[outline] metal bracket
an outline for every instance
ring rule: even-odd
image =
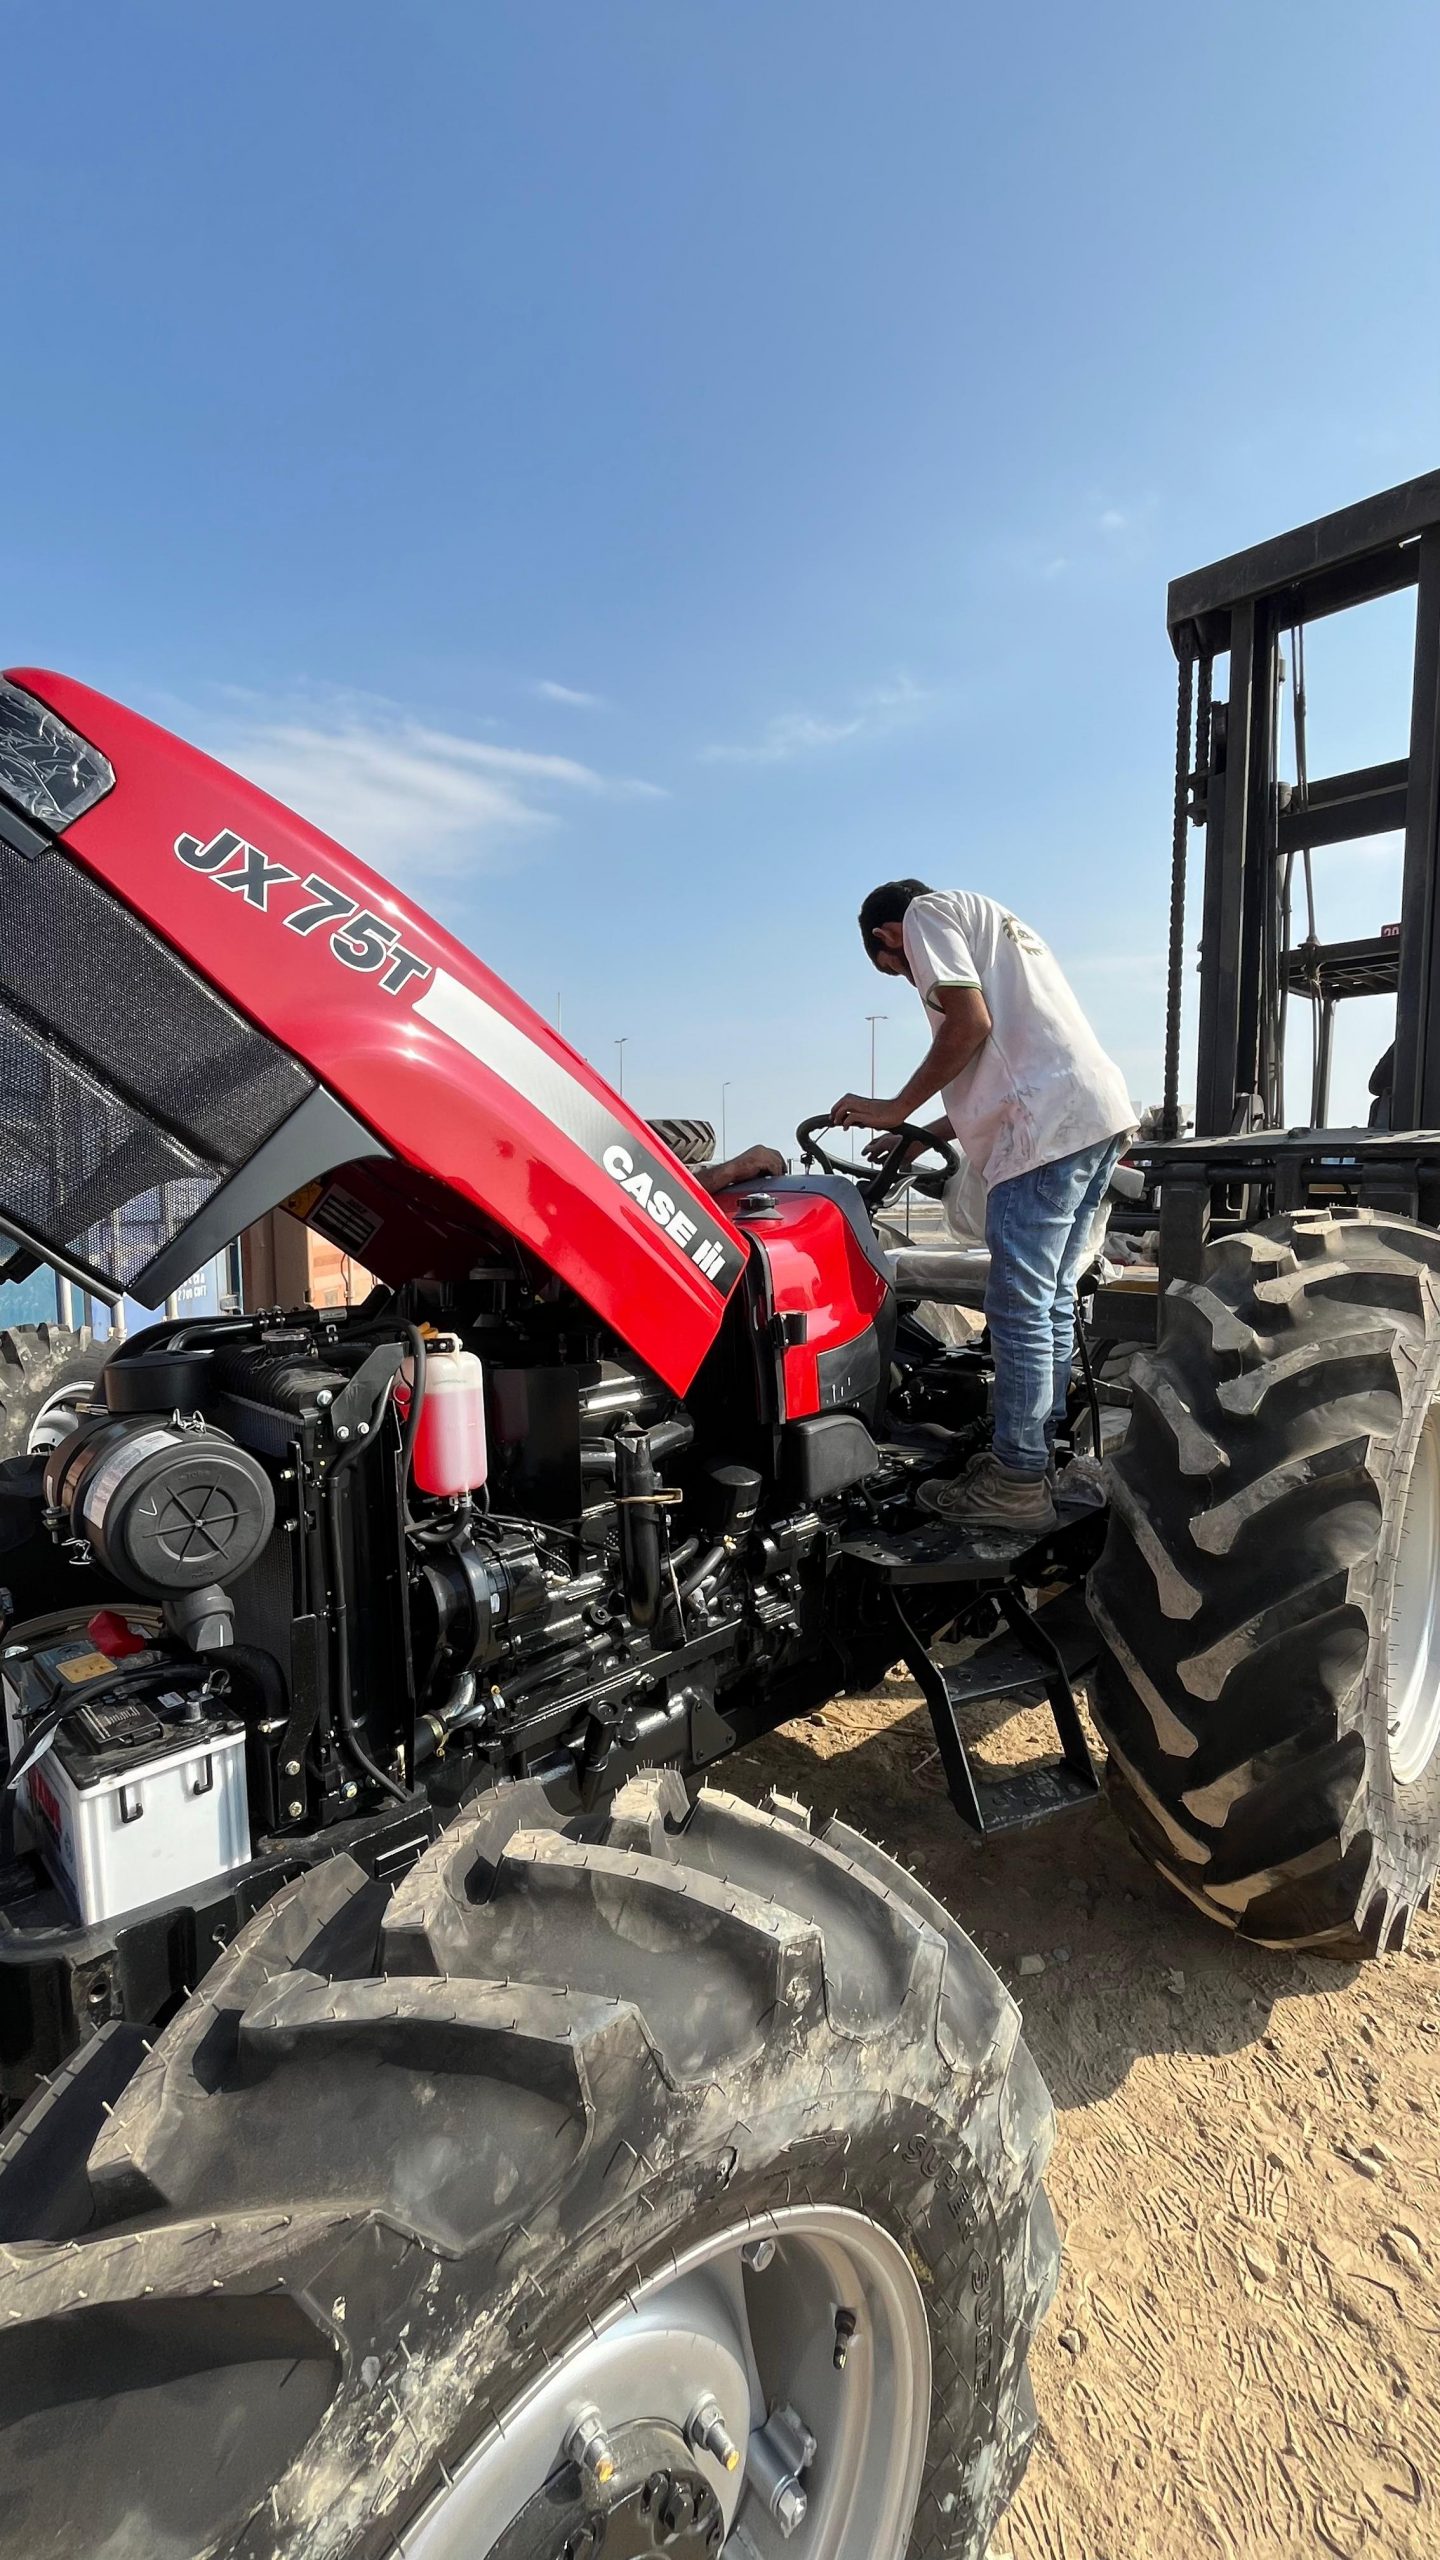
[[[338,1439],[348,1439],[354,1432],[367,1433],[372,1428],[377,1410],[404,1357],[404,1345],[396,1342],[386,1342],[371,1351],[344,1387],[337,1392],[329,1409],[329,1419]]]

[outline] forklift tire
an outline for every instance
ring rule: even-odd
[[[0,1459],[48,1452],[74,1429],[81,1413],[89,1407],[106,1355],[106,1346],[94,1343],[87,1331],[79,1332],[60,1324],[45,1323],[0,1328]]]
[[[800,1808],[776,1798],[763,1809],[646,1772],[598,1816],[562,1819],[534,1780],[478,1796],[392,1889],[342,1854],[310,1869],[253,1918],[149,2050],[128,2026],[102,2029],[19,2119],[0,2155],[0,2552],[6,2560],[301,2560],[593,2560],[777,2552],[799,2522],[812,2560],[978,2560],[1024,2466],[1036,2422],[1025,2357],[1056,2280],[1056,2234],[1040,2183],[1052,2113],[1006,1990],[952,1920],[903,1870],[838,1822],[812,1837]]]
[[[1091,1610],[1103,1642],[1094,1709],[1110,1754],[1112,1795],[1140,1848],[1206,1914],[1249,1940],[1360,1956],[1403,1944],[1412,1915],[1426,1904],[1440,1860],[1440,1234],[1385,1214],[1298,1212],[1212,1246],[1202,1283],[1175,1283],[1163,1301],[1160,1347],[1134,1361],[1131,1432],[1112,1466],[1108,1541],[1090,1582]]]
[[[715,1133],[712,1123],[690,1119],[653,1119],[648,1124],[677,1160],[686,1167],[695,1168],[710,1163],[715,1155]]]

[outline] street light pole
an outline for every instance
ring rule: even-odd
[[[622,1097],[624,1093],[624,1061],[623,1054],[629,1035],[625,1035],[615,1039],[618,1059],[617,1090]]]
[[[732,1080],[726,1080],[721,1086],[721,1153],[722,1163],[728,1156],[726,1098]]]
[[[888,1016],[881,1014],[870,1014],[866,1018],[870,1026],[870,1092],[873,1099],[876,1093],[876,1028],[879,1023],[888,1020]]]

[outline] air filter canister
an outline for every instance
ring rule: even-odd
[[[274,1496],[268,1476],[255,1458],[214,1427],[184,1429],[153,1414],[110,1423],[66,1470],[64,1494],[74,1536],[88,1540],[96,1562],[137,1593],[184,1592],[215,1584],[227,1587],[253,1565],[269,1541],[274,1525]]]

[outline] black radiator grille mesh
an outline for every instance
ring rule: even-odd
[[[45,1246],[128,1288],[211,1194],[315,1088],[306,1071],[233,1009],[137,918],[58,851],[30,860],[0,844],[0,1209]]]

